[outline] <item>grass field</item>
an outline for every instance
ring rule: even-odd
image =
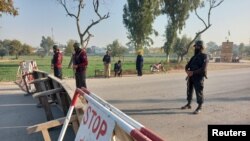
[[[52,56],[45,57],[43,58],[36,56],[20,56],[18,60],[12,59],[15,57],[5,57],[2,59],[0,59],[0,81],[12,81],[16,80],[16,76],[19,65],[19,62],[23,60],[35,60],[37,63],[39,70],[46,71],[44,72],[52,73],[50,66]],[[89,63],[87,71],[87,77],[94,77],[95,73],[95,70],[100,69],[98,70],[103,70],[102,56],[88,56]],[[134,74],[136,73],[135,64],[136,56],[130,56],[121,58],[120,59],[122,62],[122,66],[124,73],[125,74],[129,73],[130,74]],[[148,56],[144,56],[144,63],[143,72],[146,73],[150,73],[150,65],[161,61],[165,62],[165,58],[157,56],[157,57]],[[63,61],[63,77],[65,78],[69,78],[73,77],[73,73],[72,69],[68,69],[68,64],[70,60],[70,57],[66,56],[64,56]],[[174,67],[177,67],[181,64],[166,64],[164,65],[167,70]],[[113,64],[119,60],[119,58],[112,58],[112,71],[113,69]]]

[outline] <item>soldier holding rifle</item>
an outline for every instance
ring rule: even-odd
[[[194,46],[195,48],[195,53],[188,63],[185,68],[185,70],[187,74],[187,99],[188,103],[184,106],[180,108],[183,109],[191,109],[191,105],[193,92],[193,89],[195,89],[198,106],[194,112],[193,113],[193,114],[197,114],[201,112],[202,108],[202,105],[204,101],[203,93],[204,83],[204,76],[206,79],[207,65],[208,62],[207,55],[202,52],[204,48],[203,43],[203,41],[199,40],[197,41],[196,41]]]

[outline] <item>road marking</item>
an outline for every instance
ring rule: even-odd
[[[0,131],[2,129],[8,129],[21,128],[26,128],[30,126],[10,126],[8,127],[0,127]]]
[[[0,107],[5,107],[18,106],[36,106],[38,104],[0,104]]]

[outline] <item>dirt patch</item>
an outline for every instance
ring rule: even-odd
[[[246,68],[250,67],[250,62],[234,63],[217,63],[211,62],[209,63],[208,64],[208,71],[213,71],[220,70],[233,69]],[[171,73],[176,73],[181,72],[179,73],[184,73],[184,68],[173,68],[175,69],[171,69],[166,72]]]
[[[14,85],[16,84],[12,81],[13,82],[0,82],[0,84],[3,88],[4,86],[2,85]]]
[[[9,62],[11,60],[5,59],[0,59],[0,62]]]
[[[250,63],[209,63],[208,68],[208,70],[220,70],[231,69],[246,68],[250,67]]]
[[[20,62],[20,60],[7,59],[0,59],[0,63],[5,62]]]

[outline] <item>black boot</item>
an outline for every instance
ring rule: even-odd
[[[200,104],[199,104],[195,111],[194,110],[193,114],[199,114],[200,113],[202,109],[202,105]]]
[[[191,109],[191,102],[188,102],[185,106],[181,107],[181,109]]]

